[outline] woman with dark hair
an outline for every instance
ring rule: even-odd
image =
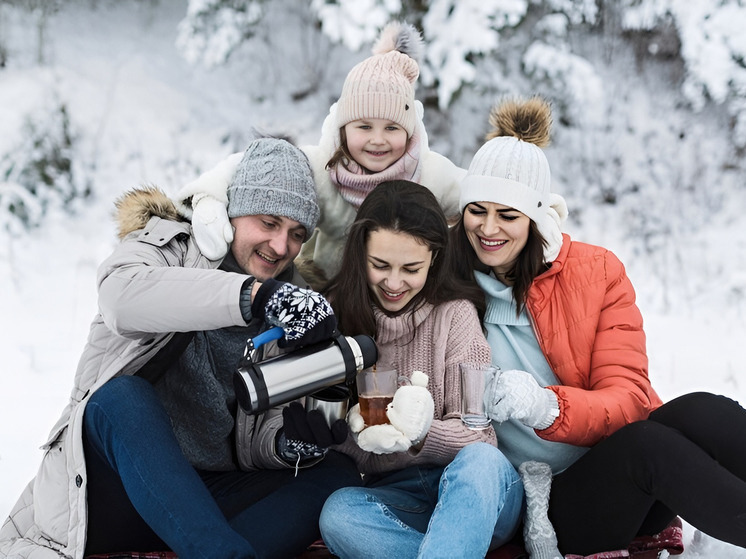
[[[367,334],[374,337],[379,350],[379,363],[397,368],[401,382],[387,413],[390,424],[365,426],[356,404],[347,416],[353,437],[335,449],[352,456],[365,476],[365,487],[340,489],[327,500],[320,521],[323,539],[333,554],[344,558],[433,556],[480,557],[511,539],[519,525],[523,498],[522,484],[517,472],[497,448],[493,428],[471,431],[460,420],[459,362],[490,363],[490,353],[475,306],[485,299],[477,287],[455,279],[448,245],[448,224],[435,196],[427,188],[408,181],[383,182],[363,201],[345,244],[340,272],[331,281],[326,293],[335,311],[340,331],[347,335]]]
[[[509,101],[493,109],[490,120],[495,130],[474,157],[460,191],[461,218],[451,232],[459,276],[477,283],[486,295],[485,326],[494,364],[504,370],[485,396],[502,451],[516,467],[528,461],[547,463],[555,476],[538,501],[548,508],[548,517],[532,509],[532,495],[527,485],[528,517],[533,520],[533,535],[544,533],[544,553],[531,553],[532,558],[557,556],[559,552],[585,555],[609,549],[626,549],[635,536],[657,534],[678,515],[710,536],[746,548],[746,412],[736,401],[707,393],[687,394],[663,405],[650,384],[642,318],[636,305],[634,290],[621,262],[607,249],[573,241],[559,229],[567,211],[564,199],[550,191],[550,169],[542,148],[549,142],[551,111],[546,101],[536,98],[525,101]]]
[[[382,183],[383,192],[372,199],[359,214],[349,230],[341,261],[341,272],[332,279],[326,289],[328,296],[335,301],[334,306],[338,316],[339,329],[347,335],[367,334],[376,337],[376,309],[380,310],[377,291],[369,286],[368,277],[369,262],[367,245],[371,233],[382,230],[390,231],[417,240],[418,244],[427,247],[432,256],[429,269],[424,270],[426,281],[421,290],[393,313],[415,310],[427,303],[433,306],[460,299],[469,301],[476,309],[481,320],[484,314],[484,296],[479,286],[459,280],[453,272],[452,254],[446,250],[448,239],[448,226],[436,198],[427,190],[407,181],[399,180]],[[413,319],[413,312],[406,312]]]

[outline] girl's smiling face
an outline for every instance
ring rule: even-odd
[[[347,149],[351,157],[361,166],[371,172],[381,172],[397,161],[405,154],[407,147],[407,133],[401,126],[391,121],[377,118],[355,120],[344,126],[347,144]]]
[[[371,232],[366,244],[367,272],[368,285],[380,307],[386,311],[393,313],[402,310],[425,286],[432,261],[432,251],[421,240],[403,232],[382,229]]]
[[[498,278],[503,278],[512,268],[518,256],[526,245],[529,236],[530,218],[516,209],[504,205],[491,202],[474,202],[467,205],[463,217],[463,224],[466,235],[479,260],[493,270]]]

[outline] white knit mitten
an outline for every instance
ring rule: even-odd
[[[548,510],[552,476],[551,468],[548,464],[532,461],[521,463],[519,471],[523,482],[527,505],[527,509],[524,520],[523,534],[525,547],[531,559],[562,559],[562,554],[558,551],[556,534],[548,516]]]
[[[399,387],[395,393],[392,401],[387,408],[387,416],[390,423],[363,428],[364,424],[363,419],[359,412],[359,403],[352,407],[347,414],[347,421],[350,429],[356,437],[357,444],[361,449],[378,454],[387,454],[406,451],[414,444],[421,442],[426,435],[432,423],[434,412],[434,405],[432,397],[427,389],[428,377],[420,371],[414,371],[411,378],[411,385]]]
[[[363,417],[360,412],[360,404],[358,403],[351,407],[348,411],[346,416],[346,420],[350,429],[352,433],[356,434],[363,430],[365,426]]]
[[[380,424],[371,426],[364,429],[357,435],[357,444],[363,450],[377,454],[387,454],[406,451],[412,446],[412,441],[394,426],[390,424]]]
[[[485,407],[487,414],[491,419],[500,423],[512,418],[517,420],[529,427],[536,429],[547,429],[559,415],[559,405],[556,394],[551,390],[541,387],[533,376],[526,371],[514,370],[502,371],[485,389]]]
[[[427,388],[428,376],[421,371],[414,371],[410,379],[411,385],[402,386],[397,389],[391,402],[387,407],[387,416],[391,424],[401,432],[414,444],[419,443],[426,435],[432,423],[434,414],[434,403],[431,395]]]

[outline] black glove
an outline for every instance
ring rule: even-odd
[[[325,455],[327,448],[333,444],[339,444],[345,441],[348,434],[348,429],[345,420],[341,419],[334,422],[331,427],[327,423],[322,413],[316,409],[309,412],[298,402],[292,402],[283,409],[283,428],[277,439],[277,454],[289,463],[297,465],[312,459],[319,459]]]
[[[330,304],[322,295],[312,290],[301,288],[289,283],[269,279],[261,284],[251,304],[251,316],[263,319],[268,325],[281,327],[286,334],[278,343],[279,347],[292,349],[300,346],[309,345],[323,340],[330,339],[336,328],[337,322]]]
[[[347,438],[348,430],[346,421],[342,419],[337,420],[329,426],[323,414],[318,410],[307,411],[299,402],[293,402],[283,409],[283,427],[286,437],[291,440],[299,440],[303,442],[314,444],[322,448],[326,448],[334,444],[341,444]]]

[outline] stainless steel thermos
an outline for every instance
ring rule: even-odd
[[[239,365],[233,379],[236,396],[239,404],[247,413],[254,414],[261,413],[274,406],[282,404],[310,394],[326,387],[345,382],[351,384],[354,380],[357,372],[374,364],[379,356],[375,342],[370,336],[362,335],[351,337],[337,335],[333,339],[259,362],[254,362],[248,355]],[[250,340],[247,348],[255,349],[270,339],[275,339],[283,335],[280,328],[268,331],[269,339],[260,339],[262,335]]]

